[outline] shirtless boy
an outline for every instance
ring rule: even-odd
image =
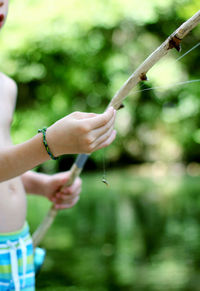
[[[17,145],[12,145],[10,134],[10,128],[16,103],[17,89],[15,82],[0,72],[0,183],[0,192],[1,196],[0,205],[0,290],[35,290],[35,280],[33,262],[33,248],[31,239],[26,221],[26,193],[45,196],[55,204],[57,209],[68,208],[73,206],[78,201],[81,188],[81,181],[78,177],[72,186],[63,188],[62,193],[60,190],[63,184],[68,180],[69,172],[61,173],[53,175],[47,175],[29,171],[36,166],[44,162],[51,158],[51,156],[57,157],[63,154],[84,153],[89,153],[109,145],[115,139],[116,133],[114,129],[115,111],[112,107],[104,113],[100,114],[75,112],[61,119],[52,125],[47,129],[45,139],[48,144],[50,153],[49,154],[43,142],[43,134],[39,133],[29,140],[24,143]],[[8,10],[8,0],[0,0],[0,30],[4,23]]]

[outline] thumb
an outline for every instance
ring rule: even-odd
[[[101,127],[108,123],[109,121],[113,116],[115,111],[113,107],[109,107],[105,112],[94,117],[90,118],[87,120],[90,125],[91,123],[91,127],[94,129]]]

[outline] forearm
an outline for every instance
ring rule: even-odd
[[[33,171],[28,171],[21,176],[24,187],[25,187],[26,193],[30,194],[43,195],[44,195],[45,185],[46,182],[48,178],[48,175],[40,173],[37,173]]]
[[[53,156],[56,157],[65,154],[90,153],[107,146],[113,141],[116,135],[116,131],[114,130],[115,112],[111,106],[105,113],[100,114],[75,112],[61,119],[49,127],[45,138],[45,134],[38,134],[28,141],[22,144],[14,146],[0,148],[0,182],[19,176],[38,165],[50,159],[50,157],[47,152],[43,143],[43,138],[46,140]]]
[[[38,165],[50,159],[50,158],[45,149],[42,140],[42,134],[37,134],[36,136],[22,144],[8,147],[0,149],[0,182],[19,176]]]

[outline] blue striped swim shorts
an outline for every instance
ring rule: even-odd
[[[28,291],[35,291],[35,276],[33,258],[33,246],[31,237],[29,233],[29,228],[27,222],[24,227],[19,231],[12,233],[0,234],[0,291],[6,291],[10,290],[21,291],[19,290]]]

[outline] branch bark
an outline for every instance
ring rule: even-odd
[[[122,106],[122,102],[127,96],[134,87],[141,81],[147,80],[146,74],[161,58],[167,54],[170,49],[175,48],[179,51],[181,50],[180,44],[183,38],[194,28],[200,23],[200,10],[185,22],[174,32],[144,61],[129,78],[123,85],[120,89],[114,96],[108,106],[113,106],[117,110]],[[35,248],[40,242],[53,222],[57,214],[57,210],[52,206],[47,215],[33,235],[33,242]],[[71,177],[69,185],[71,185],[75,179],[80,174],[89,155],[79,155],[77,159],[71,168]]]
[[[116,109],[118,109],[122,103],[122,102],[125,98],[136,85],[141,81],[147,80],[146,74],[161,58],[167,54],[170,49],[175,48],[179,51],[181,50],[180,44],[183,38],[195,27],[200,23],[200,9],[198,12],[185,22],[174,32],[161,44],[161,46],[156,49],[136,70],[129,78],[115,95],[112,99],[109,105],[109,106],[113,106]]]

